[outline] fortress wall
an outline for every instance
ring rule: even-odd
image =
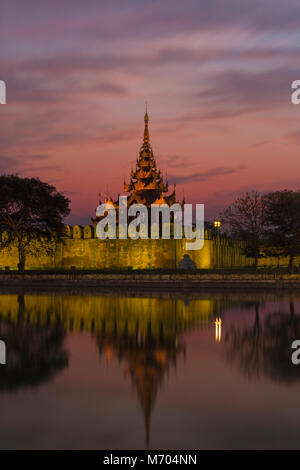
[[[212,238],[211,233],[206,231],[205,236],[204,247],[200,250],[186,250],[187,239],[171,239],[167,240],[161,239],[134,240],[130,239],[124,240],[101,240],[95,237],[94,228],[90,226],[83,227],[77,226],[71,227],[66,225],[66,235],[63,242],[54,247],[52,255],[43,253],[36,256],[28,255],[26,262],[26,269],[40,269],[63,268],[68,269],[74,266],[79,269],[125,269],[130,268],[135,269],[162,268],[171,269],[177,267],[179,262],[187,254],[195,263],[197,268],[202,269],[244,267],[253,265],[253,260],[245,257],[240,251],[244,243],[226,239],[222,237]],[[16,269],[18,264],[18,256],[16,247],[0,249],[0,270],[8,266],[12,269]],[[266,258],[258,261],[261,266],[278,266],[278,258]],[[288,261],[285,257],[280,260],[280,265],[287,265]],[[300,257],[295,264],[300,264]],[[33,253],[35,248],[33,245]]]
[[[66,268],[73,266],[84,268],[96,268],[100,269],[111,268],[124,268],[143,269],[156,267],[171,268],[175,267],[173,258],[174,246],[174,240],[130,240],[121,240],[77,239],[67,239],[64,244],[60,246],[60,255],[56,257],[56,267],[62,267]]]

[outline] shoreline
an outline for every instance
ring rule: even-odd
[[[175,291],[173,290],[185,291],[224,290],[228,289],[237,291],[250,290],[300,290],[300,274],[234,274],[204,274],[196,273],[148,274],[135,273],[119,274],[81,274],[77,273],[63,274],[15,274],[11,274],[0,277],[0,292],[19,289],[40,291],[43,290],[60,290],[76,289],[94,291],[111,291],[115,290],[122,291]]]

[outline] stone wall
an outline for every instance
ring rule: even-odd
[[[197,268],[202,269],[242,267],[251,266],[254,260],[244,257],[241,252],[242,242],[233,241],[222,237],[212,238],[210,231],[205,231],[205,240],[203,250],[186,250],[186,239],[174,239],[118,240],[101,240],[96,237],[94,227],[90,226],[81,227],[77,225],[73,227],[67,225],[65,239],[53,248],[53,253],[49,255],[44,253],[36,255],[28,255],[26,261],[26,268],[40,269],[67,268],[73,267],[91,269],[125,269],[129,268],[136,269],[143,269],[164,268],[169,269],[176,268],[186,254],[193,260]],[[16,246],[9,249],[1,249],[0,256],[0,270],[8,266],[12,269],[17,269],[18,259]],[[278,266],[278,259],[267,258],[260,260],[260,265],[273,266]],[[288,265],[287,259],[280,259],[280,265]],[[38,250],[33,247],[33,253]]]

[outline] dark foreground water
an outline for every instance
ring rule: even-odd
[[[186,295],[174,298],[171,294],[144,296],[104,295],[0,295],[0,338],[7,344],[7,365],[0,365],[0,449],[87,449],[136,449],[140,448],[183,449],[246,448],[300,448],[299,430],[300,416],[300,367],[291,364],[291,342],[300,337],[300,297],[295,295],[251,294],[226,294]]]

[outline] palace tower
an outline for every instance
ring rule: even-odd
[[[131,171],[129,184],[124,179],[124,191],[128,193],[127,205],[128,207],[134,204],[144,204],[148,209],[149,217],[150,215],[150,209],[152,204],[167,204],[169,207],[176,203],[176,185],[174,185],[174,189],[172,193],[168,195],[169,188],[168,181],[164,181],[161,171],[157,169],[156,163],[150,143],[148,124],[149,120],[147,110],[144,117],[144,133],[143,142],[136,163],[136,169]],[[113,206],[118,214],[118,200],[114,202],[111,197],[105,196],[105,203],[109,206]],[[101,217],[95,217],[97,218],[92,218],[93,224],[96,226]],[[102,204],[100,197],[99,204]]]

